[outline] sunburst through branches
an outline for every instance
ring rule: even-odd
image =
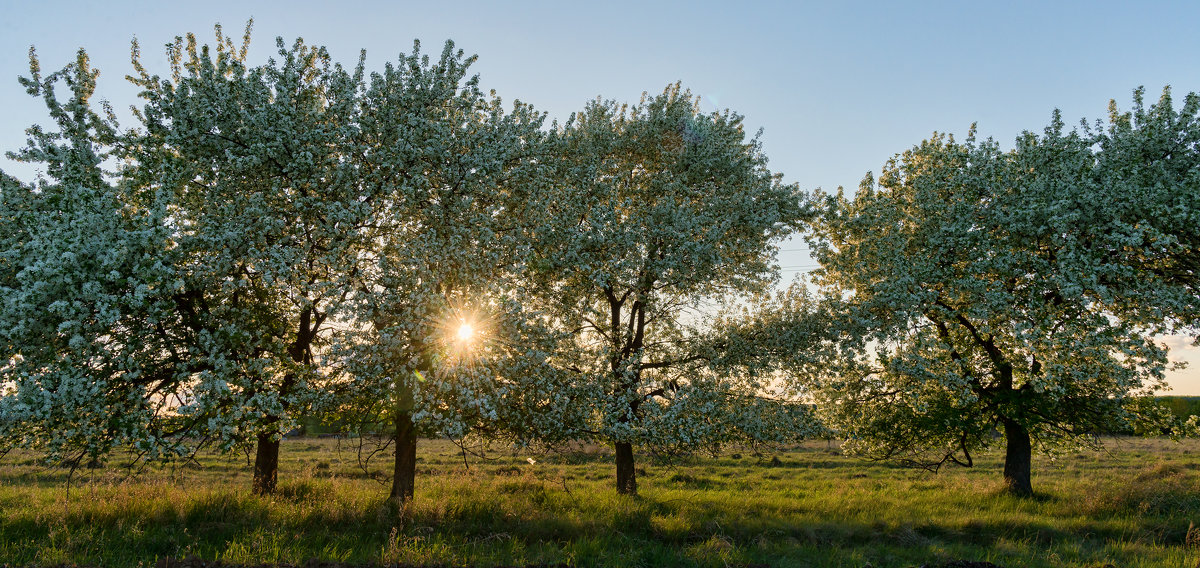
[[[473,325],[467,321],[463,321],[460,325],[456,333],[457,342],[462,345],[468,344],[475,338],[475,330]]]
[[[453,303],[442,317],[441,330],[442,341],[444,348],[444,361],[450,369],[463,366],[473,366],[479,364],[487,354],[497,338],[495,323],[490,315],[486,305],[471,305],[466,302]]]

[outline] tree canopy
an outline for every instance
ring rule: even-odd
[[[1068,130],[1057,113],[1042,132],[1023,132],[1010,151],[971,132],[963,142],[940,133],[892,159],[853,196],[806,193],[768,168],[761,142],[733,111],[706,113],[679,83],[630,106],[597,99],[560,125],[526,104],[485,93],[467,55],[448,41],[438,58],[414,50],[370,74],[365,55],[347,69],[320,47],[278,40],[275,56],[259,66],[247,62],[250,28],[239,47],[218,28],[211,47],[188,35],[167,46],[169,76],[146,70],[134,42],[132,83],[142,90],[134,129],[122,130],[107,104],[92,104],[97,74],[84,53],[60,71],[44,75],[33,52],[25,90],[44,101],[52,127],[31,126],[27,146],[11,155],[44,168],[36,181],[20,181],[0,171],[0,446],[37,448],[71,463],[131,446],[145,459],[170,459],[205,443],[257,449],[253,489],[268,494],[275,488],[280,437],[304,414],[355,416],[396,448],[391,498],[400,504],[413,497],[417,435],[484,436],[526,444],[598,439],[615,447],[618,492],[636,494],[635,446],[669,453],[838,432],[849,451],[935,469],[947,463],[969,465],[1003,433],[1006,485],[1016,494],[1030,495],[1032,450],[1095,441],[1096,433],[1185,426],[1146,399],[1165,386],[1165,333],[1200,334],[1200,96],[1189,94],[1178,109],[1169,92],[1147,107],[1139,90],[1129,113],[1112,106],[1107,121]],[[810,283],[776,293],[778,243],[805,230],[820,267]]]
[[[809,214],[801,191],[767,169],[758,139],[746,139],[740,116],[729,112],[701,115],[691,94],[676,84],[632,107],[601,101],[591,103],[556,132],[559,161],[545,225],[538,230],[534,275],[541,300],[559,328],[570,332],[570,344],[562,347],[577,382],[588,385],[589,398],[574,402],[589,407],[593,419],[577,431],[613,442],[616,449],[618,491],[636,494],[633,445],[705,437],[696,430],[707,420],[721,421],[732,416],[733,392],[756,392],[757,385],[742,385],[706,370],[713,355],[701,321],[704,302],[767,289],[778,275],[772,265],[778,242],[797,229]]]
[[[877,181],[867,177],[854,197],[828,195],[813,234],[814,255],[822,263],[815,280],[842,315],[843,342],[854,347],[815,387],[818,405],[848,440],[846,447],[872,457],[894,459],[933,468],[948,462],[971,465],[974,452],[992,445],[994,430],[1003,432],[1006,446],[1005,481],[1014,494],[1031,494],[1030,454],[1033,447],[1092,441],[1096,433],[1114,431],[1134,422],[1161,425],[1166,415],[1144,400],[1165,385],[1166,352],[1153,333],[1164,329],[1164,312],[1181,322],[1193,317],[1186,282],[1195,276],[1184,268],[1193,250],[1174,244],[1193,237],[1179,233],[1193,213],[1180,206],[1194,198],[1195,189],[1161,182],[1155,191],[1128,191],[1132,182],[1113,170],[1134,143],[1113,141],[1130,134],[1118,121],[1108,135],[1095,136],[1085,129],[1067,132],[1057,114],[1042,134],[1024,133],[1011,151],[1001,151],[996,142],[936,135],[888,162]],[[1183,144],[1177,151],[1195,154],[1195,144]]]
[[[543,331],[526,311],[509,283],[520,276],[530,249],[527,218],[546,184],[542,115],[518,101],[506,112],[500,97],[485,95],[468,72],[474,60],[448,42],[435,63],[415,45],[412,52],[372,76],[361,97],[358,148],[347,158],[359,165],[355,175],[372,213],[361,258],[362,284],[352,293],[354,332],[341,351],[352,379],[344,388],[351,396],[336,403],[343,411],[381,417],[392,423],[396,457],[391,498],[401,502],[413,497],[417,436],[439,433],[459,438],[475,429],[498,435],[509,423],[526,421],[525,407],[509,398],[554,374],[544,363]]]
[[[43,76],[35,53],[30,50],[31,77],[21,79],[29,94],[44,99],[55,129],[29,128],[28,147],[9,156],[45,167],[38,180],[26,184],[0,172],[0,358],[0,389],[0,435],[6,448],[14,445],[45,449],[51,456],[75,463],[85,455],[94,459],[115,447],[132,446],[148,457],[168,457],[181,451],[174,437],[180,426],[170,409],[180,401],[179,379],[190,368],[174,341],[179,322],[169,298],[177,281],[169,232],[162,223],[169,214],[165,201],[141,194],[123,175],[105,170],[105,162],[127,157],[129,145],[110,112],[97,112],[91,101],[97,75],[84,52],[60,71]],[[60,101],[55,86],[64,82],[68,98]]]
[[[743,439],[769,435],[773,402],[761,397],[756,376],[723,374],[709,364],[720,345],[703,313],[705,303],[763,290],[774,282],[775,243],[796,229],[809,213],[800,191],[767,169],[758,139],[745,137],[741,117],[731,112],[700,114],[694,97],[677,85],[632,107],[597,101],[560,127],[529,106],[486,95],[469,71],[474,60],[448,42],[438,59],[414,50],[377,73],[367,73],[364,56],[349,70],[334,62],[323,48],[277,40],[276,56],[257,66],[247,62],[249,27],[240,47],[218,27],[212,46],[189,34],[167,46],[168,76],[146,70],[135,41],[131,82],[142,89],[136,129],[121,131],[110,113],[95,113],[88,102],[96,76],[82,52],[77,64],[43,78],[33,58],[28,91],[44,98],[59,132],[34,127],[21,159],[44,163],[50,179],[28,185],[4,175],[2,240],[4,419],[0,425],[7,444],[102,453],[132,443],[154,458],[187,452],[185,441],[218,442],[223,449],[257,445],[253,490],[267,494],[275,488],[280,437],[305,413],[356,415],[388,431],[397,451],[392,498],[402,503],[413,495],[416,435],[481,433],[529,444],[595,437],[617,444],[622,491],[634,492],[632,444],[688,450],[730,439],[724,420],[741,417]],[[74,95],[65,105],[54,99],[59,82]]]

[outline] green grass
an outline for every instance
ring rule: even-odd
[[[66,470],[44,466],[32,455],[13,453],[0,462],[0,562],[14,565],[72,563],[119,567],[152,566],[160,558],[194,556],[211,560],[302,563],[310,559],[371,563],[388,562],[502,565],[563,562],[580,566],[726,566],[759,563],[775,566],[917,566],[961,559],[992,562],[1005,567],[1195,567],[1200,557],[1200,441],[1110,439],[1107,451],[1072,453],[1034,460],[1035,499],[1015,499],[1001,493],[999,454],[983,455],[975,469],[952,469],[936,475],[843,457],[834,445],[814,441],[779,454],[780,465],[752,457],[697,458],[662,466],[641,455],[638,498],[616,496],[610,451],[603,448],[533,457],[505,454],[490,460],[471,459],[468,470],[455,446],[443,441],[423,441],[419,452],[417,496],[408,509],[398,513],[386,503],[385,455],[364,472],[346,441],[301,439],[283,443],[279,493],[268,499],[250,495],[250,469],[244,456],[203,455],[196,464],[147,469],[132,477],[114,457],[106,467],[77,471],[68,496]]]

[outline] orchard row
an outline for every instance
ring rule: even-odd
[[[135,42],[131,80],[141,91],[133,129],[122,129],[108,106],[91,103],[97,75],[82,50],[74,63],[46,75],[34,54],[24,88],[45,101],[53,127],[28,129],[29,144],[12,155],[43,172],[35,181],[0,178],[0,445],[38,449],[70,462],[133,446],[145,460],[173,459],[203,444],[256,448],[253,489],[264,494],[275,490],[281,434],[310,415],[390,433],[396,448],[392,499],[412,498],[419,435],[483,436],[527,445],[598,439],[615,447],[618,492],[637,492],[634,447],[686,452],[728,443],[778,443],[834,432],[859,454],[933,468],[949,463],[967,465],[1002,432],[1009,490],[1030,495],[1030,453],[1039,446],[1086,443],[1114,428],[1195,430],[1149,401],[1168,363],[1161,333],[1194,333],[1200,312],[1200,98],[1190,93],[1178,110],[1168,92],[1147,108],[1136,91],[1134,110],[1068,131],[1057,115],[1042,133],[1026,132],[1009,151],[994,142],[937,135],[893,159],[851,197],[784,184],[735,112],[700,113],[697,99],[677,84],[632,106],[597,99],[560,124],[520,101],[506,106],[468,71],[474,60],[448,42],[438,58],[414,50],[375,72],[334,63],[324,49],[297,42],[263,65],[246,62],[249,31],[240,47],[219,30],[211,47],[189,35],[168,46],[169,76],[145,69]],[[776,291],[778,243],[798,233],[806,238],[821,268],[783,292]]]

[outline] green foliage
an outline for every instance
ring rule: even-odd
[[[1122,113],[1114,101],[1110,103],[1107,129],[1098,123],[1092,141],[1098,146],[1096,170],[1098,192],[1085,197],[1104,201],[1103,206],[1086,199],[1078,208],[1099,210],[1079,226],[1080,250],[1102,259],[1105,270],[1096,276],[1118,314],[1158,330],[1200,333],[1200,231],[1195,230],[1200,224],[1200,94],[1189,92],[1178,109],[1168,87],[1157,102],[1147,107],[1144,103],[1144,89],[1135,90],[1132,110]]]
[[[701,447],[738,437],[739,429],[723,427],[741,411],[761,408],[744,404],[762,393],[758,376],[721,374],[712,370],[713,344],[702,314],[707,303],[766,289],[778,276],[772,265],[777,244],[809,215],[801,191],[768,169],[758,138],[746,138],[741,117],[731,112],[700,114],[696,98],[676,84],[634,106],[596,100],[554,132],[556,171],[546,217],[535,235],[536,253],[531,262],[534,294],[558,327],[571,333],[556,354],[578,383],[586,386],[573,404],[587,409],[588,422],[574,425],[574,437],[594,437],[620,444],[646,444],[677,449]],[[771,413],[742,412],[750,432],[769,429]]]
[[[842,357],[812,384],[821,409],[849,440],[848,448],[872,457],[895,459],[931,468],[950,461],[970,465],[973,453],[992,444],[995,430],[1004,431],[1010,448],[1023,446],[1026,435],[1043,448],[1092,442],[1096,433],[1118,431],[1133,423],[1153,431],[1168,424],[1166,415],[1141,401],[1163,386],[1166,351],[1153,339],[1153,332],[1194,323],[1195,297],[1186,267],[1193,249],[1174,244],[1187,239],[1196,187],[1190,174],[1133,179],[1120,171],[1136,153],[1154,171],[1176,172],[1178,166],[1145,154],[1161,122],[1178,129],[1177,159],[1189,163],[1200,151],[1194,140],[1196,104],[1188,102],[1183,119],[1149,120],[1169,113],[1169,95],[1156,108],[1137,114],[1136,127],[1123,126],[1118,115],[1108,133],[1066,132],[1057,114],[1042,134],[1024,133],[1007,153],[991,141],[977,142],[973,131],[964,143],[939,134],[888,162],[878,180],[867,177],[855,197],[824,196],[824,212],[814,227],[813,250],[822,266],[815,279],[841,316]],[[1144,270],[1149,263],[1164,267],[1159,273]]]
[[[1190,396],[1160,396],[1156,398],[1156,402],[1167,408],[1177,418],[1181,420],[1186,420],[1192,416],[1200,416],[1200,397]]]
[[[547,183],[541,114],[518,102],[507,112],[499,96],[486,96],[468,70],[475,59],[447,44],[435,62],[414,46],[413,52],[371,77],[360,98],[358,148],[350,155],[358,164],[355,174],[371,213],[361,272],[362,285],[352,294],[353,312],[345,315],[358,326],[340,347],[340,363],[351,375],[342,400],[333,403],[344,412],[412,415],[423,433],[437,432],[459,437],[478,427],[497,433],[515,422],[529,421],[524,404],[515,403],[524,395],[552,396],[556,384],[553,370],[541,364],[550,332],[538,325],[513,281],[519,277],[530,248],[527,219]],[[455,337],[460,325],[475,327],[468,341]]]
[[[125,166],[112,173],[104,165],[128,157],[131,139],[120,132],[111,113],[98,114],[90,102],[98,72],[90,67],[85,53],[60,71],[43,76],[36,55],[30,51],[30,77],[20,80],[30,94],[42,98],[56,129],[30,128],[28,146],[10,157],[44,166],[45,176],[28,185],[0,173],[0,333],[0,432],[0,447],[25,446],[45,449],[52,456],[99,456],[117,445],[134,445],[150,456],[174,454],[177,445],[163,438],[175,427],[164,411],[177,391],[178,378],[189,366],[175,354],[172,335],[180,323],[171,308],[170,296],[176,276],[169,232],[164,227],[168,204],[128,182]],[[69,98],[59,101],[57,87],[65,85]]]
[[[352,74],[333,64],[324,49],[297,42],[289,48],[278,40],[278,59],[253,68],[244,60],[247,44],[237,50],[218,26],[215,49],[199,44],[191,34],[168,47],[171,79],[148,74],[134,52],[137,76],[129,79],[143,89],[139,146],[130,178],[170,197],[171,214],[168,220],[179,279],[173,299],[188,329],[173,348],[187,352],[197,368],[181,413],[204,424],[203,433],[217,437],[228,447],[290,428],[294,413],[324,394],[330,365],[320,359],[338,330],[328,322],[345,317],[347,290],[355,287],[365,241],[359,228],[370,221],[358,180],[350,142],[359,128],[357,97],[363,71],[361,66]]]
[[[44,164],[51,179],[28,185],[4,175],[0,269],[5,297],[0,323],[4,447],[74,448],[99,457],[117,444],[136,444],[150,456],[178,455],[182,440],[218,442],[227,451],[259,443],[265,492],[273,485],[272,445],[304,415],[323,415],[343,423],[386,424],[461,437],[473,432],[524,443],[554,443],[590,436],[684,452],[733,440],[786,439],[807,424],[808,406],[766,398],[753,372],[728,378],[711,365],[713,332],[695,323],[705,301],[761,291],[772,283],[774,246],[808,215],[800,191],[769,171],[758,138],[747,139],[738,114],[699,114],[696,100],[677,85],[631,108],[600,102],[547,133],[543,115],[519,101],[508,108],[469,74],[474,60],[448,42],[436,60],[415,49],[370,75],[363,56],[351,70],[335,63],[323,47],[277,41],[276,57],[256,66],[247,61],[250,26],[239,48],[217,25],[211,46],[188,34],[167,46],[168,75],[146,69],[135,41],[130,81],[141,90],[137,129],[124,131],[88,106],[96,75],[81,52],[78,63],[44,78],[32,59],[28,92],[43,97],[59,132],[30,128],[30,146],[18,158]],[[462,323],[478,328],[468,343],[454,336]],[[54,87],[67,84],[73,97],[60,105]]]

